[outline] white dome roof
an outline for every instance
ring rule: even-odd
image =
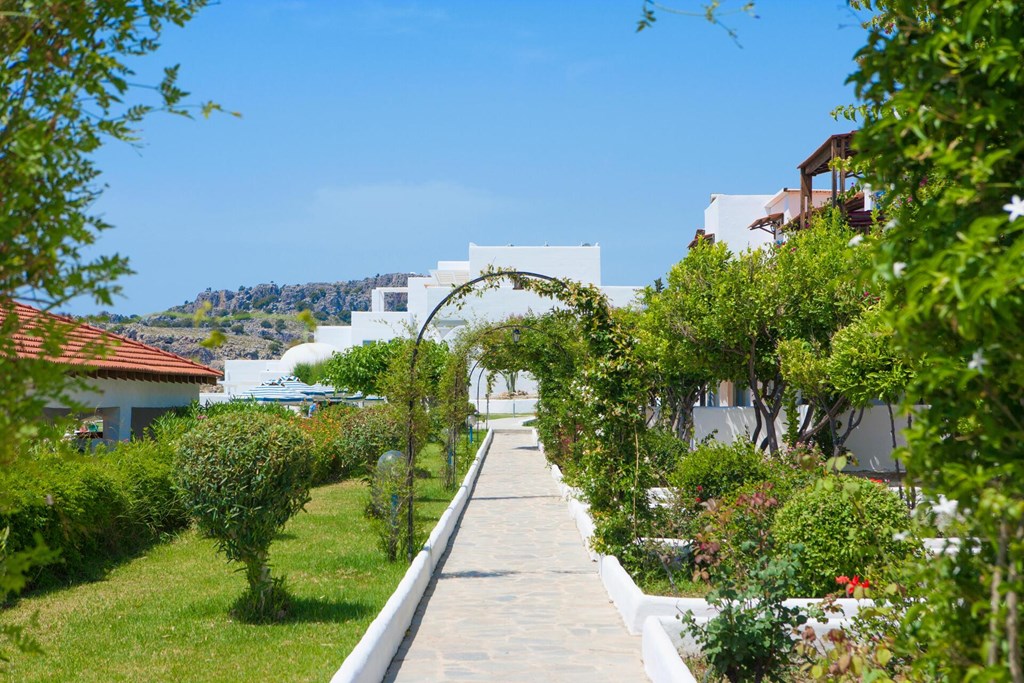
[[[281,358],[279,370],[287,374],[291,374],[297,364],[315,364],[328,359],[335,353],[341,352],[338,348],[333,345],[321,342],[311,342],[297,345],[287,350]]]

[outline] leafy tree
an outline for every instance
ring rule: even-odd
[[[55,398],[73,406],[69,396],[76,383],[67,381],[64,367],[44,360],[17,359],[15,334],[27,333],[40,339],[46,355],[55,359],[72,325],[58,320],[23,320],[17,315],[14,300],[26,301],[49,312],[82,295],[109,306],[119,289],[115,279],[129,272],[127,260],[120,255],[89,257],[84,251],[96,242],[98,233],[110,227],[92,208],[100,192],[94,153],[107,141],[134,142],[140,122],[156,109],[189,116],[183,100],[187,94],[176,85],[178,67],[167,68],[152,105],[138,100],[140,86],[131,85],[133,73],[125,61],[154,51],[167,24],[183,26],[207,0],[148,0],[140,4],[114,0],[4,0],[0,2],[0,230],[0,434],[0,465],[11,461],[38,432],[44,405]],[[41,564],[52,555],[40,544],[33,550],[7,549],[0,554],[0,600],[21,589],[21,578],[33,564]],[[4,627],[2,635],[24,650],[31,642],[26,633]],[[201,107],[205,115],[220,108],[209,102]],[[104,349],[89,349],[98,356]]]
[[[643,367],[647,372],[647,382],[649,390],[648,404],[653,407],[654,421],[682,440],[688,441],[693,433],[693,408],[700,400],[714,376],[707,365],[700,364],[694,356],[694,347],[688,343],[680,343],[678,335],[673,333],[670,319],[674,312],[671,295],[653,288],[645,290],[645,310],[641,312],[629,312],[624,315],[633,318],[637,340],[637,354],[644,359]]]
[[[206,4],[205,0],[149,0],[140,4],[115,0],[4,0],[0,5],[0,214],[0,358],[15,357],[13,334],[25,324],[15,315],[12,300],[19,299],[48,311],[82,295],[108,305],[120,290],[115,279],[129,272],[127,260],[120,255],[89,257],[85,251],[108,225],[92,207],[101,191],[94,153],[107,141],[135,142],[139,123],[158,109],[188,116],[192,110],[183,103],[187,93],[177,86],[178,66],[167,68],[149,104],[142,99],[127,60],[155,51],[167,25],[181,26]],[[46,400],[63,396],[65,384],[61,372],[48,363],[0,363],[0,431],[6,435],[0,447],[0,458],[10,458],[33,433]],[[67,324],[36,324],[31,333],[55,349],[67,333]],[[220,108],[211,102],[200,106],[204,115]]]
[[[923,482],[927,492],[957,500],[968,535],[981,539],[976,545],[966,544],[960,558],[932,562],[927,583],[928,596],[957,596],[966,609],[953,611],[923,603],[908,610],[900,646],[923,645],[913,656],[913,669],[924,678],[1024,681],[1024,645],[1021,641],[1024,587],[1024,417],[1024,203],[1024,116],[1020,116],[1024,93],[1024,16],[1018,3],[1003,0],[851,0],[851,5],[876,11],[866,45],[857,54],[858,69],[850,78],[863,105],[864,123],[854,140],[867,182],[886,191],[881,208],[891,219],[874,264],[875,278],[889,290],[889,317],[896,350],[920,363],[908,386],[907,402],[925,402],[931,407],[916,417],[905,455],[909,474]],[[954,562],[974,569],[952,571]]]
[[[515,338],[515,330],[519,329],[520,339],[524,329],[521,325],[525,321],[521,318],[509,318],[502,322],[499,329],[494,327],[486,334],[479,335],[479,345],[481,349],[481,363],[484,367],[501,375],[509,392],[515,393],[519,373],[527,370],[522,352]]]
[[[724,244],[700,243],[671,270],[665,290],[653,296],[652,318],[660,335],[675,348],[670,351],[685,364],[677,367],[697,379],[740,381],[750,387],[757,421],[753,437],[761,447],[776,452],[781,442],[775,423],[786,403],[788,384],[778,353],[779,344],[788,339],[806,344],[805,348],[826,350],[835,331],[855,318],[868,303],[852,274],[868,260],[865,254],[847,247],[854,234],[834,211],[816,220],[810,229],[792,233],[783,245],[749,251],[733,256]],[[813,404],[797,435],[805,440],[832,423],[844,403],[831,398],[818,404],[823,415],[815,422]]]
[[[349,348],[344,353],[335,355],[327,361],[323,374],[324,379],[332,384],[336,389],[360,392],[366,395],[378,395],[382,393],[381,381],[390,364],[407,340],[394,339],[387,342],[378,342]]]

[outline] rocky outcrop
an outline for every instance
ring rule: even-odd
[[[405,287],[409,274],[391,273],[357,280],[328,283],[314,283],[290,285],[261,284],[250,287],[241,287],[237,290],[206,290],[198,294],[195,300],[168,310],[172,312],[193,314],[207,302],[211,304],[211,315],[228,316],[241,312],[261,312],[271,314],[295,314],[302,310],[310,310],[318,320],[348,322],[351,311],[369,311],[372,290],[377,287]],[[401,310],[405,302],[397,302],[391,310]]]
[[[403,287],[410,275],[393,273],[344,282],[291,285],[261,284],[232,291],[205,289],[194,300],[160,313],[146,315],[102,314],[90,322],[111,331],[222,370],[226,359],[276,359],[289,347],[312,339],[312,332],[297,316],[300,311],[309,310],[315,319],[325,324],[347,324],[351,319],[351,312],[369,310],[372,289],[376,287]],[[215,329],[224,335],[223,344],[211,347],[204,345]],[[390,310],[403,310],[405,301],[389,301]],[[211,309],[202,316],[196,316],[207,301]]]

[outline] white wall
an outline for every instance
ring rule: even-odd
[[[409,335],[410,314],[406,312],[368,312],[352,311],[351,346],[359,346],[368,341],[387,341],[395,338]]]
[[[505,246],[481,246],[469,244],[469,267],[470,277],[476,277],[489,267],[502,268],[514,268],[518,270],[538,273],[559,278],[566,278],[585,283],[601,285],[600,246],[536,246],[511,247]]]
[[[186,406],[199,398],[200,384],[116,379],[88,379],[86,390],[76,390],[68,393],[70,399],[102,415],[104,419],[104,440],[113,441],[128,439],[131,435],[132,413],[133,408],[158,409]],[[66,405],[53,401],[45,407],[53,409],[65,409]]]
[[[889,417],[886,406],[874,406],[866,411],[860,424],[848,438],[846,445],[857,459],[857,463],[852,465],[847,469],[883,472],[894,471],[894,462],[891,456],[892,446]],[[907,417],[894,410],[897,446],[902,447],[906,445],[906,440],[901,431],[907,428]],[[916,406],[915,411],[923,410],[923,406]],[[906,470],[901,463],[901,470]]]
[[[226,394],[236,394],[246,389],[257,386],[265,381],[282,376],[285,372],[280,360],[258,360],[237,359],[225,361],[224,379],[219,382],[224,388]]]
[[[888,412],[885,406],[873,406],[865,411],[862,421],[849,437],[845,445],[857,461],[847,467],[847,471],[891,472],[896,469],[893,460]],[[694,435],[697,442],[709,437],[716,429],[715,440],[731,444],[738,437],[752,434],[756,424],[755,409],[751,407],[696,407],[694,411]],[[896,415],[897,445],[906,446],[905,438],[899,432],[907,427],[906,417]],[[785,413],[783,412],[776,424],[780,437],[785,431]],[[845,422],[849,415],[847,411],[840,419]],[[802,407],[799,413],[801,418],[805,411]],[[923,410],[919,405],[915,410]]]
[[[731,443],[741,436],[752,436],[756,427],[756,413],[753,407],[694,407],[694,439],[699,442],[713,435],[715,440],[726,443]],[[785,429],[784,410],[776,421],[777,434],[783,434]],[[761,437],[765,436],[763,427]]]
[[[711,202],[704,212],[704,229],[707,234],[714,234],[716,242],[725,242],[731,251],[736,253],[768,243],[773,242],[773,236],[762,230],[750,230],[749,225],[756,219],[766,215],[765,205],[772,199],[772,195],[743,195],[711,194]]]
[[[314,336],[314,342],[328,343],[342,351],[352,346],[352,328],[349,326],[318,326],[315,331]]]

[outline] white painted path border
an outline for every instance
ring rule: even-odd
[[[493,438],[495,430],[491,430],[480,447],[459,489],[431,533],[426,543],[412,563],[400,583],[379,614],[370,625],[365,634],[331,679],[331,683],[380,683],[411,625],[416,610],[465,507]]]

